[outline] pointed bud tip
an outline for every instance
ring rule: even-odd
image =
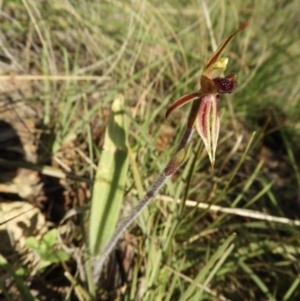
[[[243,23],[239,26],[239,29],[242,30],[246,28],[250,22],[250,19],[249,19]]]
[[[168,119],[170,112],[170,110],[168,109],[165,114],[165,117],[168,122],[169,122],[169,119]]]
[[[164,171],[165,176],[170,176],[175,173],[184,162],[185,162],[192,152],[193,148],[193,143],[189,143],[175,153],[166,167]]]
[[[215,158],[213,158],[213,153],[208,153],[209,159],[211,166],[212,170],[214,170],[215,160]]]

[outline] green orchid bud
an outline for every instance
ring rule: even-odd
[[[189,143],[184,147],[176,152],[172,159],[170,161],[166,168],[165,167],[164,173],[166,177],[170,176],[175,173],[178,169],[188,158],[192,152],[193,147],[193,143]]]

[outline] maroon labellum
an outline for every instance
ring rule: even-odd
[[[237,80],[236,77],[236,75],[232,73],[224,77],[218,77],[213,79],[213,81],[217,89],[219,94],[226,93],[230,93],[235,89]]]

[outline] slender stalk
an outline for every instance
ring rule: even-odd
[[[128,216],[121,220],[110,240],[98,256],[95,257],[94,262],[93,278],[95,283],[97,282],[100,276],[104,263],[109,255],[115,247],[117,243],[124,233],[128,228],[138,217],[145,208],[149,205],[153,198],[158,192],[160,189],[166,182],[179,168],[183,164],[187,158],[189,151],[187,148],[195,128],[188,123],[188,125],[175,151],[170,160],[162,172],[148,190],[145,195],[132,210]],[[193,105],[190,112],[189,119],[193,114]]]
[[[145,195],[132,210],[128,216],[121,220],[115,231],[113,235],[107,244],[102,251],[100,255],[95,258],[93,275],[95,284],[98,281],[104,262],[115,247],[117,243],[124,233],[128,227],[132,224],[151,201],[156,194],[170,176],[166,176],[163,171],[146,193]]]

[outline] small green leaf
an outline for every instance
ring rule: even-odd
[[[54,246],[56,244],[57,238],[57,229],[55,228],[49,231],[43,236],[41,240],[41,244],[45,244],[48,248]]]
[[[56,244],[57,238],[57,229],[53,229],[49,231],[40,239],[42,240],[38,241],[35,237],[28,237],[26,240],[26,245],[30,248],[37,252],[41,259],[40,263],[39,268],[42,269],[53,263],[56,263],[65,261],[69,259],[69,256],[65,251],[61,250],[55,250],[54,248]]]
[[[44,269],[53,263],[51,261],[43,260],[39,262],[39,267],[38,265],[39,269],[39,270],[43,270]]]
[[[65,251],[61,250],[54,250],[56,251],[49,252],[46,254],[44,254],[48,256],[47,257],[46,259],[51,262],[54,263],[66,261],[69,259],[69,256]]]
[[[57,238],[57,229],[52,229],[45,234],[40,241],[38,250],[39,254],[42,258],[48,257],[47,253],[52,252],[52,248],[55,246]]]
[[[39,246],[39,243],[37,239],[36,238],[36,237],[31,236],[27,238],[26,239],[26,246],[31,249],[36,250],[38,250]]]

